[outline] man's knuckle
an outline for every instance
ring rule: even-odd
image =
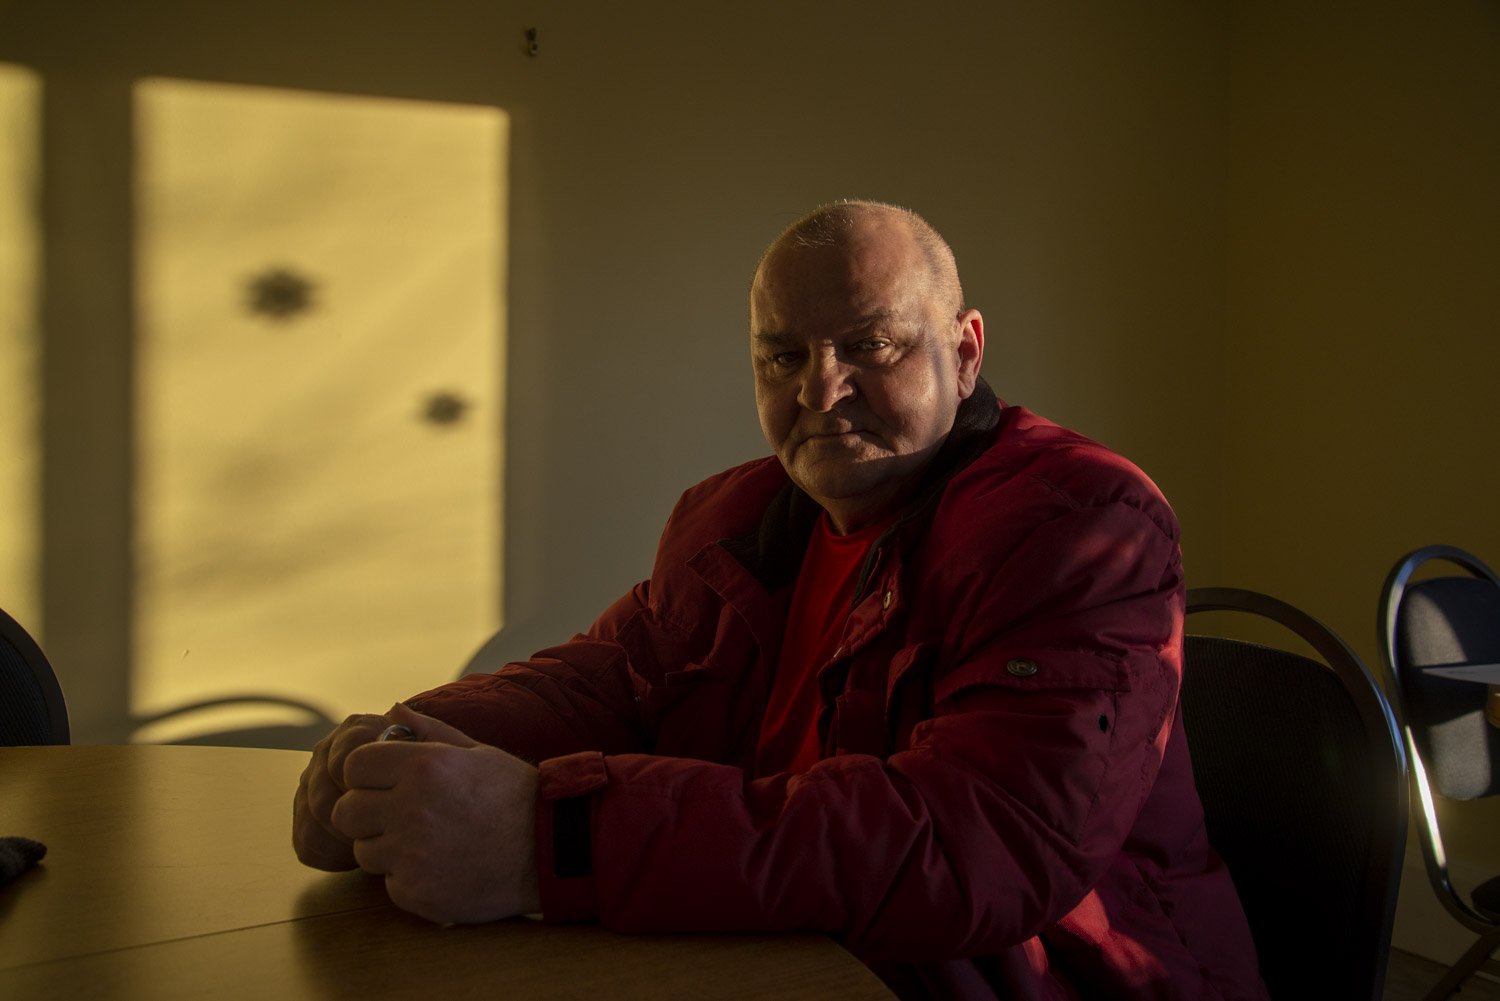
[[[331,816],[340,796],[339,792],[326,783],[318,783],[308,787],[305,798],[308,808],[314,816],[326,818]]]
[[[297,857],[304,865],[326,871],[343,871],[354,867],[353,854],[349,847],[333,838],[315,825],[310,825],[294,836],[293,843]]]

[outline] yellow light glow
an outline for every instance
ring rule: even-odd
[[[132,709],[138,718],[198,700],[234,695],[277,695],[318,705],[332,718],[375,709],[451,675],[500,623],[505,114],[493,108],[336,96],[159,79],[136,85],[138,304],[134,681]],[[187,716],[156,725],[141,738],[171,739],[204,729]],[[267,707],[254,705],[232,719],[215,709],[214,728],[265,723]]]
[[[0,63],[0,606],[41,642],[43,638],[39,589],[40,401],[39,343],[37,314],[39,239],[38,206],[40,98],[41,86],[37,75],[22,67]]]

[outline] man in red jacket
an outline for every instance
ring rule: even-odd
[[[776,456],[735,467],[687,491],[665,527],[651,577],[611,606],[585,635],[519,663],[427,692],[381,716],[353,717],[317,746],[295,797],[294,846],[306,864],[382,874],[394,902],[434,921],[486,921],[539,910],[548,920],[597,920],[622,931],[817,929],[837,936],[904,997],[1263,998],[1252,946],[1229,875],[1208,846],[1177,713],[1184,592],[1175,518],[1154,485],[1130,463],[1087,439],[996,398],[978,374],[985,340],[981,314],[965,307],[951,250],[921,218],[893,206],[851,201],[821,208],[785,231],[760,262],[751,291],[751,351],[760,424]],[[393,726],[417,741],[377,741]]]

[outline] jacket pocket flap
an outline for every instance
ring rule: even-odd
[[[1046,691],[1064,689],[1086,689],[1117,692],[1130,690],[1130,680],[1124,663],[1120,660],[1089,650],[1000,647],[990,654],[964,664],[938,679],[934,686],[934,697],[941,702],[971,687],[997,686],[1018,690]]]

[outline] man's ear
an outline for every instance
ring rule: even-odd
[[[978,378],[982,361],[984,345],[983,317],[977,309],[969,309],[958,315],[959,339],[957,344],[958,360],[958,390],[960,399],[966,399],[972,394]]]

